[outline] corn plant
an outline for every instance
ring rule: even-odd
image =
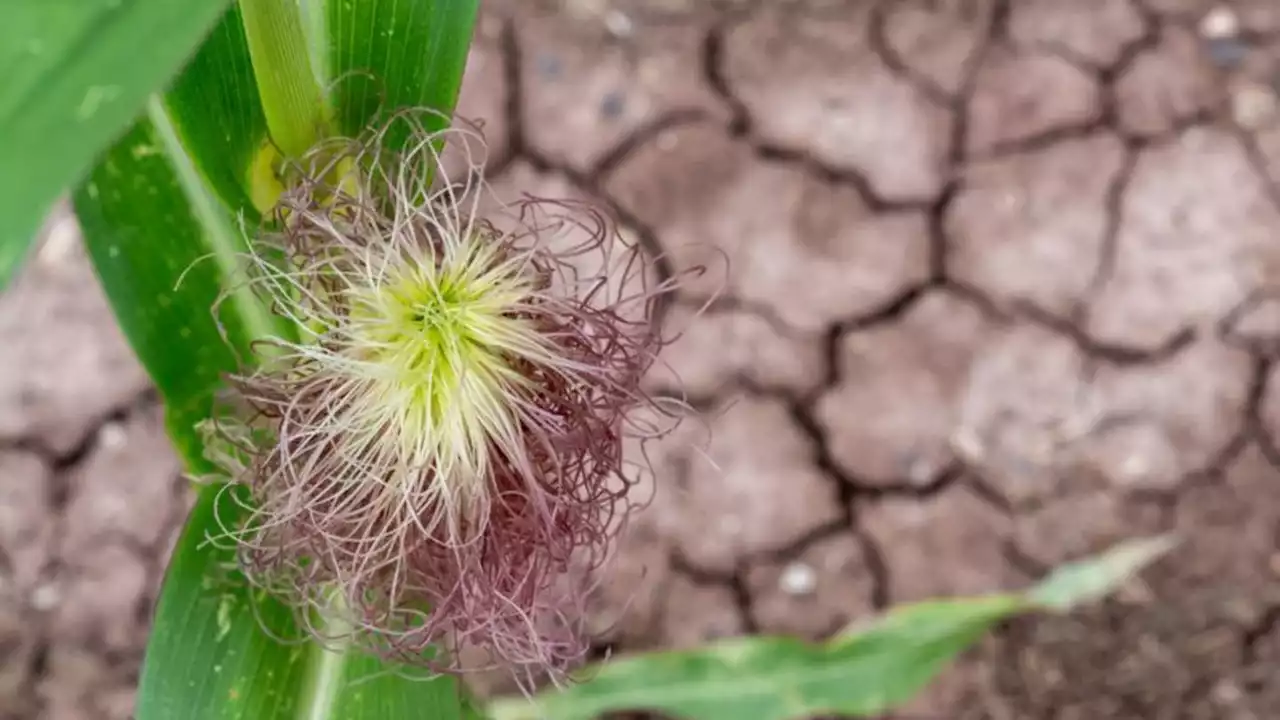
[[[736,638],[685,651],[626,656],[575,670],[586,646],[577,605],[549,592],[572,555],[605,556],[616,505],[627,501],[620,457],[626,409],[648,402],[637,382],[662,345],[650,326],[652,301],[673,288],[643,286],[643,253],[622,243],[597,208],[530,200],[490,212],[483,190],[480,134],[451,120],[477,12],[477,0],[14,0],[0,39],[0,284],[13,275],[50,203],[69,190],[90,256],[116,317],[163,399],[168,432],[200,492],[163,581],[141,675],[138,718],[589,718],[612,710],[649,709],[689,718],[782,720],[823,713],[875,715],[908,699],[956,655],[1004,618],[1027,611],[1063,611],[1104,594],[1170,547],[1166,538],[1129,543],[1082,564],[1065,566],[1026,592],[904,606],[817,644],[781,637]],[[464,641],[512,673],[546,673],[561,681],[548,690],[477,703],[462,688],[459,648]],[[599,254],[584,282],[581,256]]]

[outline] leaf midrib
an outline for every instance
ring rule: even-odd
[[[744,672],[725,679],[686,678],[683,682],[668,682],[661,687],[660,702],[654,702],[655,690],[648,684],[597,694],[584,694],[580,699],[567,703],[569,707],[578,706],[578,715],[594,714],[604,710],[639,707],[678,708],[681,704],[734,696],[741,702],[761,698],[778,698],[785,689],[810,686],[860,674],[884,674],[887,670],[886,659],[903,660],[906,653],[865,652],[855,657],[835,657],[834,653],[843,648],[821,648],[806,660],[820,665],[798,664],[794,670],[780,671],[776,668],[744,668]],[[917,651],[953,640],[955,636],[979,626],[985,627],[1007,613],[1017,611],[1016,605],[999,612],[992,612],[957,624],[954,632],[932,638],[911,649]],[[818,709],[806,703],[796,709],[806,711]],[[561,696],[553,696],[547,706],[555,707]],[[502,713],[496,713],[495,717],[509,717]],[[511,700],[506,702],[518,703],[529,701]],[[727,665],[724,660],[712,658]]]
[[[159,96],[153,96],[148,100],[147,113],[185,195],[203,229],[212,257],[225,277],[244,277],[240,271],[241,257],[245,249],[242,233],[237,232],[228,218],[229,211],[216,200],[196,165],[187,154],[168,111]],[[248,286],[241,283],[226,289],[232,305],[250,339],[264,339],[276,334],[277,322]]]

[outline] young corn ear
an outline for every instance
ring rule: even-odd
[[[571,561],[597,569],[633,503],[627,492],[645,470],[641,458],[623,457],[624,442],[661,433],[636,417],[672,416],[640,386],[663,343],[654,315],[675,279],[659,280],[654,258],[622,238],[603,213],[583,203],[527,198],[499,205],[484,181],[483,139],[474,128],[427,132],[421,113],[404,112],[365,139],[326,142],[297,164],[270,223],[251,242],[249,286],[298,329],[298,337],[263,340],[231,383],[234,413],[209,424],[211,456],[234,481],[221,500],[243,503],[242,522],[223,530],[236,549],[239,568],[252,583],[290,604],[320,641],[343,642],[440,673],[459,670],[458,648],[479,646],[502,667],[558,671],[584,655],[581,583],[562,582]],[[410,135],[404,150],[392,150],[385,139],[397,124]]]

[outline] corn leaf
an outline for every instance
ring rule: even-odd
[[[385,120],[396,109],[407,107],[452,108],[457,98],[471,37],[454,32],[454,28],[473,25],[477,6],[473,0],[421,2],[399,0],[310,0],[315,26],[322,29],[323,42],[315,49],[316,69],[324,86],[329,87],[339,131],[350,136],[372,123]],[[406,129],[401,128],[387,139],[390,145],[404,141]]]
[[[246,245],[246,228],[252,229],[278,189],[272,167],[278,156],[263,110],[240,9],[234,6],[221,17],[204,44],[165,93],[148,101],[144,115],[105,153],[76,190],[73,197],[93,263],[123,330],[163,396],[169,432],[192,473],[208,472],[195,424],[210,415],[215,392],[254,338],[286,331],[250,294],[232,293],[215,316],[211,311]],[[156,610],[138,695],[138,720],[181,718],[311,719],[412,717],[459,718],[469,711],[454,679],[415,680],[366,656],[305,641],[287,608],[252,593],[234,571],[231,553],[207,541],[238,519],[223,486],[204,486],[173,555]],[[351,1],[348,5],[374,7],[373,17],[449,24],[431,29],[441,46],[421,45],[413,50],[422,63],[433,57],[444,70],[431,70],[442,89],[418,88],[417,103],[450,113],[471,34],[476,2],[451,0],[395,0],[393,7],[417,6],[417,13],[382,13],[380,0]],[[365,51],[366,71],[396,85],[401,66],[380,67],[381,59],[410,53],[384,44],[380,53]],[[377,38],[413,37],[418,28],[401,28]],[[316,46],[340,45],[323,38]],[[423,64],[409,84],[419,82]]]
[[[655,653],[610,661],[587,669],[577,684],[533,698],[499,699],[487,711],[494,720],[589,720],[605,712],[631,710],[659,711],[675,717],[702,720],[795,720],[821,714],[876,716],[910,699],[950,662],[995,624],[1015,614],[1041,609],[1065,610],[1109,592],[1173,546],[1165,538],[1124,543],[1098,557],[1063,567],[1023,594],[928,602],[900,607],[867,624],[855,625],[826,643],[810,644],[793,638],[769,637],[735,639],[687,651]]]
[[[9,0],[4,3],[4,21],[0,29],[0,161],[0,288],[11,278],[54,199],[87,171],[97,154],[129,128],[150,94],[165,84],[187,60],[227,6],[229,0]]]

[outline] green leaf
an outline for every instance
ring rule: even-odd
[[[137,703],[138,720],[157,718],[269,718],[297,716],[298,694],[307,668],[305,646],[281,644],[260,629],[259,623],[271,629],[273,636],[294,637],[291,613],[279,604],[256,602],[233,575],[210,573],[211,560],[228,561],[224,554],[203,546],[206,530],[216,526],[216,486],[203,489],[170,563],[148,645]]]
[[[26,250],[52,202],[88,169],[96,155],[128,128],[150,95],[178,71],[225,9],[229,0],[78,0],[74,2],[43,0],[11,0],[4,5],[4,23],[0,27],[0,175],[0,288],[5,284],[25,255]]]
[[[188,464],[197,465],[203,452],[193,424],[209,415],[222,374],[235,369],[235,355],[223,341],[219,321],[233,344],[243,352],[251,336],[269,330],[271,322],[265,312],[245,302],[241,308],[230,302],[216,323],[211,310],[221,290],[225,269],[243,246],[243,239],[223,205],[208,193],[198,193],[194,204],[188,196],[169,150],[176,141],[171,122],[158,100],[151,101],[149,118],[139,122],[106,154],[76,191],[73,200],[84,232],[88,252],[123,331],[166,402],[170,433]],[[189,182],[200,183],[193,165],[178,151]]]
[[[226,208],[202,183],[193,163],[183,154],[168,114],[159,100],[151,101],[148,114],[113,147],[73,195],[89,253],[123,330],[155,381],[166,404],[166,423],[189,468],[203,472],[202,447],[192,425],[209,415],[221,374],[235,368],[234,351],[221,340],[219,321],[234,347],[243,352],[251,338],[271,331],[272,319],[249,298],[232,298],[216,322],[210,310],[243,239]],[[297,705],[306,670],[305,649],[287,647],[270,639],[259,627],[259,620],[277,635],[290,636],[291,613],[271,602],[251,603],[246,587],[223,577],[231,557],[203,542],[220,527],[215,512],[216,486],[203,489],[173,556],[158,605],[142,675],[138,703],[138,718],[275,717],[265,709]],[[235,521],[224,513],[223,522]]]
[[[1172,546],[1166,538],[1127,542],[1093,559],[1066,566],[1024,594],[927,602],[903,606],[869,622],[852,626],[827,643],[811,644],[792,638],[767,637],[737,639],[687,651],[663,652],[618,659],[588,668],[573,686],[543,693],[532,700],[521,698],[500,699],[489,705],[488,715],[495,720],[588,720],[609,711],[645,710],[701,720],[792,720],[819,714],[875,716],[908,701],[951,661],[1000,621],[1015,614],[1042,608],[1067,609],[1105,595]]]
[[[631,710],[661,711],[678,717],[708,720],[791,720],[824,713],[874,715],[908,699],[955,655],[975,641],[995,623],[1023,606],[1015,595],[908,606],[892,612],[863,632],[817,646],[792,638],[743,638],[685,652],[663,653],[615,660],[594,667],[581,684],[540,696],[536,704],[522,698],[500,700],[488,709],[493,720],[589,720],[606,711]]]
[[[210,310],[238,265],[245,240],[243,227],[253,228],[279,188],[273,169],[278,157],[270,138],[239,7],[227,10],[195,57],[165,95],[148,101],[145,115],[107,152],[73,193],[89,252],[117,318],[165,401],[167,427],[191,472],[209,471],[195,425],[209,415],[224,374],[235,369],[237,352],[244,358],[252,338],[287,331],[248,293],[231,294],[216,318]],[[253,596],[234,571],[230,553],[206,541],[234,522],[236,505],[218,485],[203,488],[173,555],[157,607],[138,694],[138,720],[243,718],[247,720],[410,717],[451,718],[472,717],[454,679],[412,680],[367,656],[302,642],[280,643],[268,636],[302,639],[289,610],[269,599]],[[433,76],[446,89],[420,93],[418,100],[450,113],[474,21],[475,3],[444,0],[399,0],[398,6],[420,9],[377,17],[402,22],[434,18],[453,27],[433,26],[442,46],[425,45],[408,52],[381,45],[368,55],[370,71],[386,77],[377,62],[415,52],[440,59]],[[413,37],[412,27],[390,37]]]
[[[200,174],[219,198],[229,207],[245,210],[249,221],[257,221],[258,210],[267,209],[275,200],[271,185],[275,183],[270,164],[277,156],[271,147],[264,113],[258,93],[239,6],[233,5],[211,32],[205,43],[164,95],[163,101],[183,146],[187,149]]]
[[[1065,612],[1076,606],[1103,598],[1135,573],[1173,550],[1178,542],[1174,536],[1165,535],[1124,542],[1093,558],[1061,566],[1025,594],[1027,601],[1047,610]]]
[[[207,546],[205,532],[235,518],[229,498],[215,503],[220,487],[204,487],[168,570],[145,661],[137,711],[138,720],[179,718],[265,720],[303,718],[307,720],[424,717],[445,720],[464,717],[459,687],[454,678],[407,679],[365,655],[326,651],[302,640],[290,610],[266,598],[253,597],[236,575],[212,569],[230,564],[228,553]]]
[[[322,81],[332,88],[339,131],[353,136],[370,124],[385,121],[391,112],[407,107],[453,108],[460,86],[478,6],[477,0],[419,2],[408,0],[309,0],[317,24],[323,23],[326,42],[320,46]],[[406,139],[406,128],[397,128],[389,135],[387,143],[394,147]],[[436,127],[447,125],[442,117]]]

